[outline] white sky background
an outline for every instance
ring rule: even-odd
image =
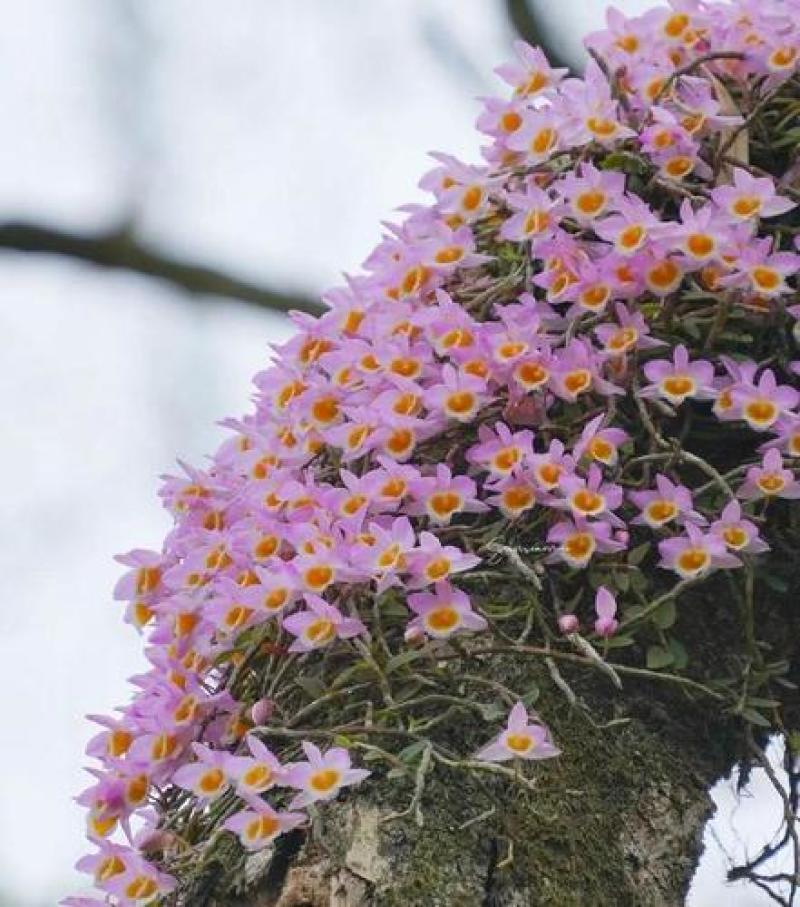
[[[479,107],[472,98],[500,88],[491,68],[509,56],[510,34],[495,0],[120,0],[0,0],[0,97],[5,139],[0,145],[0,219],[25,217],[89,230],[131,217],[142,234],[168,248],[273,284],[317,291],[358,265],[379,237],[379,223],[395,206],[419,196],[415,187],[431,148],[475,159],[479,142],[472,126]],[[110,555],[134,546],[157,547],[167,525],[156,498],[157,478],[179,455],[198,462],[223,436],[214,421],[247,408],[250,376],[264,364],[268,343],[286,337],[288,322],[234,303],[190,300],[156,282],[46,258],[0,255],[0,437],[4,489],[0,523],[0,659],[6,678],[0,741],[0,902],[6,907],[49,906],[76,883],[70,866],[84,848],[80,812],[69,799],[82,785],[82,750],[92,730],[81,715],[110,709],[127,698],[125,678],[141,668],[139,641],[109,597],[118,570]],[[731,907],[756,907],[770,902],[750,890],[721,888],[726,862],[718,848],[705,859],[691,907],[713,907],[723,896]],[[597,24],[602,3],[583,0],[548,1],[569,23],[570,42]],[[771,828],[770,796],[763,785],[735,810],[740,833]],[[727,847],[737,846],[727,820],[718,824]],[[719,793],[730,809],[730,785]]]

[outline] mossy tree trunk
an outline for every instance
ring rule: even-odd
[[[234,907],[485,907],[680,907],[701,850],[702,829],[713,808],[707,789],[729,766],[732,740],[725,725],[716,725],[682,694],[666,696],[651,683],[625,686],[625,718],[615,718],[615,706],[601,677],[566,676],[582,700],[597,701],[596,714],[569,705],[556,690],[542,696],[540,703],[550,718],[555,738],[567,744],[561,757],[532,767],[538,790],[529,792],[500,777],[438,767],[428,775],[420,801],[421,828],[412,816],[386,821],[387,816],[408,806],[415,784],[384,780],[353,791],[321,809],[319,821],[307,834],[286,838],[278,852],[250,857],[240,882],[247,894],[211,903]]]
[[[643,669],[640,649],[634,646],[611,649],[602,663],[553,649],[550,665],[539,648],[514,650],[482,648],[479,636],[453,650],[444,647],[427,680],[472,706],[437,726],[436,748],[430,762],[408,757],[385,723],[368,734],[369,719],[360,720],[350,743],[358,762],[374,771],[373,777],[313,811],[311,826],[280,837],[274,849],[247,856],[234,835],[219,836],[176,902],[183,907],[590,907],[681,907],[702,849],[702,831],[713,809],[709,788],[738,763],[748,767],[752,744],[765,745],[771,729],[746,726],[724,695],[728,687],[718,680],[742,645],[739,612],[724,574],[681,597],[672,631],[685,643],[690,670],[674,673]],[[758,578],[755,589],[755,616],[771,658],[788,665],[782,713],[786,728],[800,727],[800,704],[795,691],[800,682],[800,613],[795,604],[800,583],[800,560],[781,557],[770,560],[771,585]],[[441,753],[468,760],[487,741],[487,729],[502,726],[511,690],[524,697],[548,725],[561,756],[520,766],[520,773],[533,784],[517,784],[515,777],[444,764]],[[335,741],[325,729],[346,728],[363,696],[343,689],[342,697],[320,709],[307,733],[324,747]],[[519,597],[520,586],[501,583],[488,592],[497,603]],[[263,739],[279,748],[287,740],[266,726]],[[371,762],[370,751],[376,743],[392,752]],[[379,704],[383,693],[376,684],[367,698]]]

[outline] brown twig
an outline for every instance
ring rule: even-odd
[[[56,227],[24,222],[8,222],[0,225],[0,248],[12,251],[63,256],[110,269],[122,270],[159,279],[198,297],[225,297],[283,313],[295,310],[319,315],[325,310],[322,305],[308,296],[253,283],[195,261],[180,258],[158,251],[124,228],[94,233],[79,233]]]

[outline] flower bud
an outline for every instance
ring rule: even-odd
[[[576,615],[571,613],[561,615],[558,619],[558,626],[562,634],[567,635],[578,631],[579,627],[579,621]]]
[[[141,852],[147,854],[156,854],[164,851],[174,846],[177,842],[176,836],[170,832],[160,829],[150,829],[144,831],[141,836],[137,836],[136,845]]]
[[[255,726],[263,726],[269,721],[274,711],[274,701],[267,698],[263,698],[254,703],[250,711],[250,716]]]
[[[619,622],[614,617],[601,617],[596,620],[594,625],[595,633],[600,636],[607,639],[613,636],[616,632],[619,626]]]

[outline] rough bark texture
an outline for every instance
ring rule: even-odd
[[[241,896],[220,900],[197,898],[197,903],[230,907],[385,907],[428,905],[432,907],[526,907],[533,904],[560,907],[677,907],[681,905],[701,848],[702,828],[712,809],[707,788],[729,764],[731,740],[724,725],[713,726],[681,695],[665,698],[644,687],[625,692],[629,722],[598,728],[581,711],[554,697],[546,704],[556,738],[569,743],[561,758],[536,766],[539,792],[529,795],[502,778],[438,769],[428,777],[422,800],[424,824],[420,829],[411,818],[382,822],[389,813],[408,806],[412,784],[381,780],[324,808],[321,822],[310,834],[290,837],[278,851],[250,857],[240,871]],[[592,698],[605,680],[568,677],[582,696]],[[493,809],[491,816],[472,821]]]
[[[559,670],[579,703],[573,706],[555,685],[541,657],[516,660],[501,656],[475,661],[473,670],[517,690],[540,690],[536,705],[563,751],[560,757],[525,767],[536,780],[536,790],[530,793],[506,777],[436,766],[428,775],[420,802],[424,824],[419,828],[412,816],[385,822],[387,815],[407,808],[414,793],[415,777],[383,778],[381,763],[364,763],[376,772],[372,779],[320,808],[313,828],[282,837],[276,850],[244,858],[237,840],[229,835],[181,904],[205,907],[541,907],[681,907],[702,847],[702,830],[713,809],[708,792],[712,784],[746,756],[740,722],[714,700],[657,678],[623,675],[623,690],[615,689],[607,674],[564,662]],[[714,678],[737,650],[742,630],[723,575],[681,601],[675,630],[689,649],[691,662]],[[787,592],[779,594],[756,585],[756,618],[775,658],[784,657],[791,666],[788,679],[800,683],[800,615],[795,599],[800,583],[800,560],[772,559],[772,579],[783,579]],[[447,742],[452,751],[466,755],[486,741],[484,724],[462,721]],[[789,691],[783,713],[788,727],[798,726],[798,697]],[[635,657],[622,648],[615,659],[622,663]],[[324,718],[332,725],[338,720],[333,708]]]

